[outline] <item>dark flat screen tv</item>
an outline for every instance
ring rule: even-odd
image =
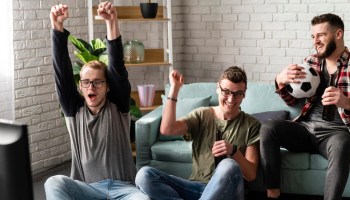
[[[0,200],[33,200],[33,193],[32,178],[29,151],[28,138],[27,125],[21,124],[6,120],[0,120]]]

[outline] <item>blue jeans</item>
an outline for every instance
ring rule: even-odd
[[[151,167],[145,166],[139,170],[136,176],[136,184],[140,189],[143,192],[149,196],[152,200],[168,200],[183,199],[194,200],[198,199],[205,200],[244,200],[244,184],[242,174],[239,165],[232,159],[228,158],[221,161],[217,167],[213,175],[208,184],[195,181],[191,181],[170,175]]]
[[[149,200],[149,198],[138,189],[134,185],[129,182],[125,182],[116,180],[112,180],[108,179],[88,184],[87,183],[72,179],[66,176],[60,175],[49,177],[45,183],[46,200],[66,200],[70,199],[79,200],[86,200],[109,199],[134,200]]]

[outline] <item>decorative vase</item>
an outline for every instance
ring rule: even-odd
[[[137,85],[138,92],[139,96],[140,104],[142,107],[148,107],[153,105],[153,103],[155,92],[155,85],[151,84],[148,84],[144,85]]]
[[[143,43],[139,40],[130,40],[132,41],[128,41],[123,45],[124,61],[128,63],[140,63],[144,61],[144,47]]]
[[[159,3],[140,3],[141,13],[144,18],[155,18],[157,14],[158,4]]]

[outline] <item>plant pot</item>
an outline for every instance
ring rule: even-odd
[[[158,7],[158,3],[140,3],[140,7],[142,16],[145,18],[155,18],[157,14]]]

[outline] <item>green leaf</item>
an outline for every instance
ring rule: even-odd
[[[106,51],[107,47],[105,43],[105,42],[98,38],[96,39],[91,41],[91,43],[93,50],[91,53],[96,56],[98,57],[104,53]]]
[[[89,62],[95,60],[99,60],[99,58],[98,57],[91,54],[87,52],[83,52],[82,54],[85,58],[87,62]]]
[[[91,53],[91,51],[92,53],[94,49],[92,45],[89,44],[89,43],[82,39],[78,39],[78,41],[80,41],[84,46],[87,51]]]
[[[99,61],[103,62],[104,63],[108,66],[108,55],[106,54],[104,54],[99,57]]]
[[[97,57],[93,55],[88,52],[83,52],[75,54],[77,58],[78,57],[85,65],[88,61],[89,62],[93,60],[99,60],[98,57]]]
[[[87,62],[86,60],[87,60],[84,56],[82,52],[74,51],[74,55],[84,64],[88,63]]]
[[[71,35],[70,36],[69,34],[68,39],[80,52],[88,51],[82,42],[75,37]]]
[[[106,49],[107,46],[106,46],[105,42],[98,38],[96,39],[91,41],[93,49],[95,50],[98,49]]]
[[[140,108],[136,106],[136,101],[132,98],[130,98],[130,115],[136,118],[137,118],[137,119],[142,117],[142,113],[140,109],[138,109]]]
[[[130,105],[136,105],[136,101],[132,98],[130,98]]]
[[[81,68],[82,68],[82,64],[79,62],[73,62],[72,69],[73,67],[73,73],[74,75],[79,74],[80,74]]]
[[[78,85],[80,80],[80,73],[82,66],[83,65],[79,62],[73,62],[72,66],[73,70],[73,74],[74,78],[76,84]]]
[[[135,117],[136,118],[140,118],[142,117],[142,113],[140,109],[135,105],[131,105],[130,108],[130,115]]]
[[[100,49],[96,49],[92,52],[91,53],[96,56],[98,57],[102,55],[106,50],[108,48],[98,48]]]

